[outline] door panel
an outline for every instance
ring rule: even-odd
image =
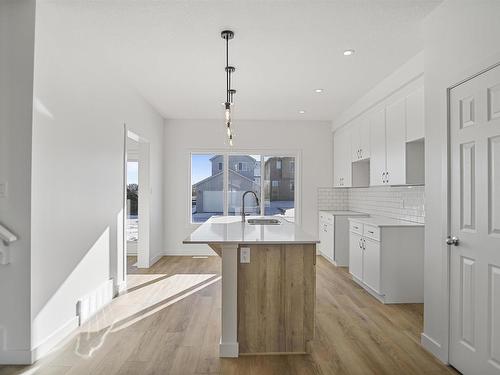
[[[489,204],[488,204],[490,212],[489,217],[489,233],[491,234],[500,235],[500,136],[489,138],[489,176],[490,180],[489,187]]]
[[[425,88],[421,87],[409,95],[406,99],[406,141],[408,142],[424,138],[424,89]]]
[[[359,131],[359,135],[360,139],[359,143],[361,151],[361,159],[365,159],[370,157],[370,121],[368,117],[364,117],[360,119]]]
[[[405,159],[406,147],[405,143],[406,139],[406,119],[405,98],[403,98],[393,104],[387,106],[386,121],[386,147],[387,157],[386,161],[389,184],[394,185],[405,184],[406,180],[405,167]]]
[[[450,90],[450,164],[451,168],[450,181],[450,227],[451,235],[459,237],[459,245],[450,247],[450,363],[464,374],[500,374],[500,67],[496,67]]]
[[[363,278],[363,251],[361,247],[361,235],[354,233],[350,232],[349,243],[349,272],[360,280],[364,279]]]
[[[366,238],[364,238],[364,245],[365,249],[364,252],[363,275],[363,281],[371,288],[380,294],[380,266],[381,268],[380,259],[380,243]]]
[[[460,308],[460,320],[461,340],[468,345],[474,351],[475,333],[474,335],[475,325],[474,319],[475,283],[475,264],[474,260],[462,256],[461,261],[461,273]]]
[[[475,224],[476,209],[475,202],[475,146],[474,141],[461,145],[461,165],[460,169],[461,173],[461,227],[463,229],[475,230]]]
[[[374,113],[370,118],[370,186],[376,186],[384,184],[383,174],[386,170],[386,141],[385,118],[385,107]]]
[[[489,359],[495,367],[500,368],[500,267],[490,266],[489,275],[489,296],[490,304],[489,309],[488,326],[487,330],[489,333]]]

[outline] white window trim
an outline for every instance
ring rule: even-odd
[[[224,197],[223,201],[224,207],[224,215],[227,215],[228,209],[227,195],[228,173],[229,167],[228,163],[230,155],[261,155],[261,185],[260,208],[263,213],[265,209],[264,204],[264,190],[262,184],[264,180],[264,163],[263,161],[265,157],[295,157],[295,178],[294,201],[294,219],[296,224],[301,225],[302,220],[301,193],[302,181],[301,160],[302,154],[301,150],[252,149],[189,149],[188,168],[187,189],[188,193],[187,206],[187,224],[192,227],[198,227],[204,223],[192,223],[192,203],[191,199],[192,189],[191,181],[192,171],[192,155],[200,154],[204,155],[208,154],[219,155],[223,155],[223,191]]]

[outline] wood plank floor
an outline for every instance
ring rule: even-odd
[[[128,292],[120,296],[50,355],[32,366],[0,366],[0,375],[31,374],[106,374],[257,374],[301,374],[399,374],[457,374],[454,370],[441,364],[422,348],[419,343],[422,326],[422,305],[382,305],[351,281],[346,269],[336,268],[321,257],[317,258],[317,299],[315,339],[311,355],[267,356],[244,356],[237,359],[218,359],[218,347],[220,331],[220,258],[196,259],[189,257],[164,257],[149,270],[139,270],[133,266],[135,259],[129,258]]]

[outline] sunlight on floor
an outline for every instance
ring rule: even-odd
[[[141,274],[137,275],[129,275],[129,279],[134,287],[130,288],[128,292],[114,299],[111,304],[98,313],[85,324],[78,335],[74,353],[85,359],[92,357],[93,353],[103,346],[109,334],[128,328],[167,307],[219,281],[221,277],[216,274],[176,274],[168,277],[163,274]]]

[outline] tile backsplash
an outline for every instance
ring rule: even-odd
[[[424,186],[410,186],[398,187],[382,186],[380,187],[356,188],[318,188],[318,206],[319,210],[348,210],[366,213],[372,215],[381,216],[424,223],[425,219],[425,209]]]

